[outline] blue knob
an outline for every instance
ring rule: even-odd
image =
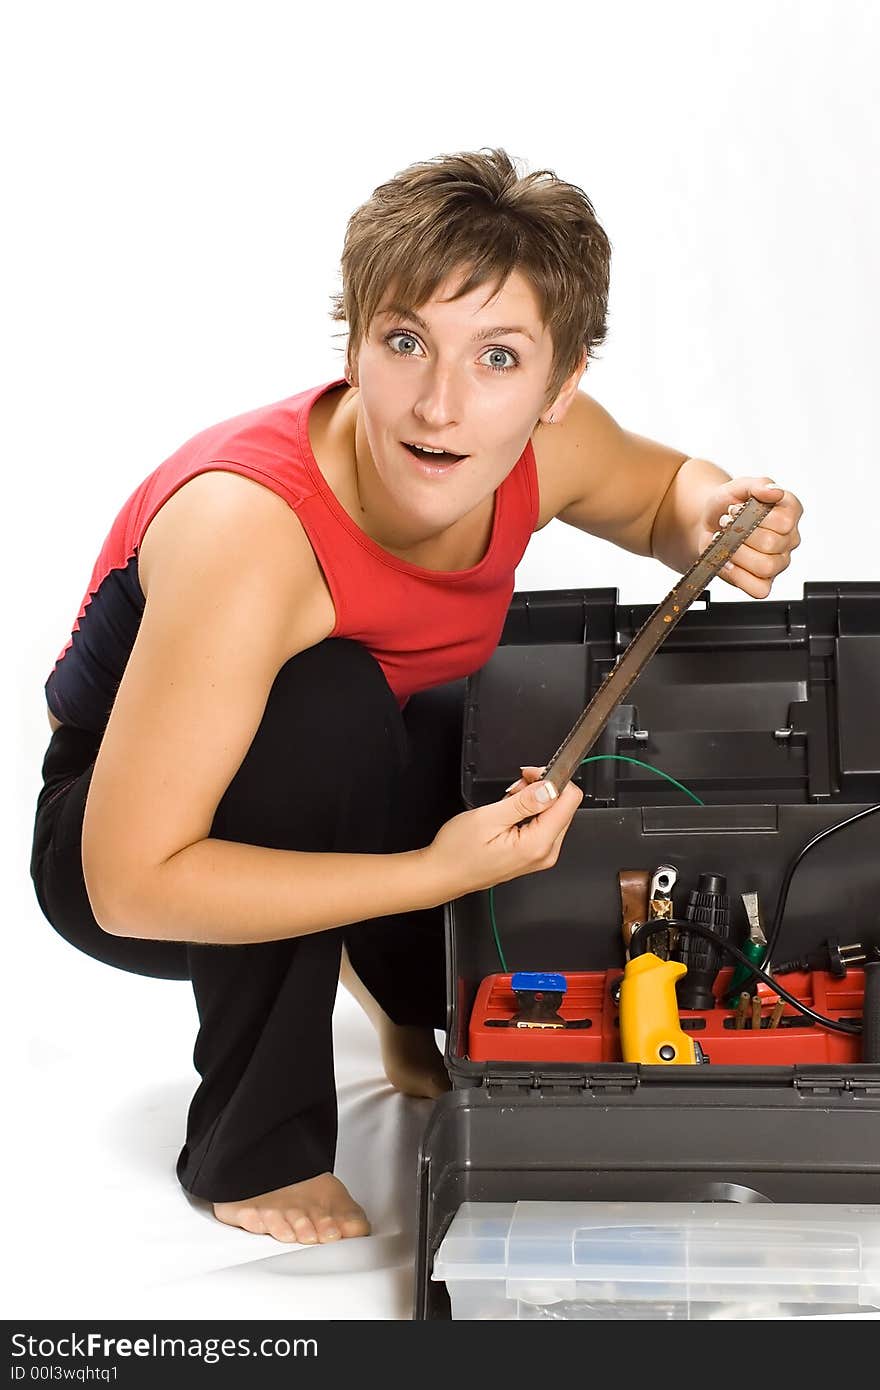
[[[557,993],[564,993],[567,989],[566,977],[560,973],[530,972],[520,971],[513,974],[511,980],[511,988],[515,991],[539,991]]]

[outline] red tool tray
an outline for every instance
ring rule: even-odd
[[[489,1019],[508,1020],[518,1011],[509,973],[484,977],[478,989],[469,1025],[469,1058],[473,1061],[507,1061],[573,1063],[621,1061],[617,1007],[612,996],[612,985],[623,976],[621,968],[603,972],[565,972],[568,987],[558,1011],[564,1020],[590,1018],[590,1028],[566,1030],[556,1029],[503,1028],[486,1026]],[[861,1036],[839,1033],[807,1020],[788,1004],[775,1030],[767,1027],[776,995],[763,985],[758,986],[762,1004],[762,1029],[752,1029],[750,1016],[743,1029],[735,1029],[735,1011],[719,1004],[712,1012],[680,1011],[681,1027],[698,1041],[710,1062],[718,1065],[745,1064],[768,1066],[861,1061]],[[842,978],[820,971],[786,974],[779,982],[802,1003],[831,1018],[861,1021],[864,981],[864,970],[853,968]],[[724,999],[734,969],[721,970],[713,986],[716,1000]]]

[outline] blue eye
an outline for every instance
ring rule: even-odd
[[[386,335],[385,341],[390,347],[393,339],[400,339],[404,342],[418,346],[418,340],[411,333],[401,330],[396,330]],[[392,348],[391,350],[398,356],[415,355],[412,349],[402,351]]]
[[[517,360],[514,354],[510,350],[500,347],[495,347],[490,349],[487,355],[491,358],[506,357],[511,359],[510,364],[505,365],[490,361],[488,364],[492,370],[499,372],[505,372],[510,370],[512,366],[517,366]]]
[[[384,341],[395,356],[417,356],[416,349],[422,347],[417,337],[408,330],[396,329],[385,335]],[[494,359],[485,364],[494,372],[504,373],[519,365],[518,359],[512,351],[504,347],[496,346],[483,353],[483,357]]]

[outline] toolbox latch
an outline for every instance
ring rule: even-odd
[[[849,1079],[841,1075],[827,1074],[796,1074],[793,1078],[793,1083],[796,1090],[805,1094],[841,1094],[847,1092]]]
[[[584,1078],[582,1089],[595,1092],[610,1093],[632,1093],[637,1089],[640,1083],[640,1076],[635,1072],[625,1074],[605,1075],[600,1076],[587,1074]]]
[[[873,1078],[869,1080],[862,1080],[858,1078],[851,1078],[848,1089],[856,1096],[862,1096],[874,1098],[880,1098],[880,1078]]]
[[[486,1091],[500,1097],[514,1093],[556,1093],[575,1094],[587,1091],[600,1092],[604,1094],[633,1093],[639,1085],[640,1079],[635,1070],[603,1075],[559,1070],[553,1073],[537,1071],[523,1072],[487,1072],[484,1081]]]
[[[483,1085],[487,1095],[494,1095],[501,1097],[515,1093],[529,1092],[535,1088],[535,1078],[531,1072],[518,1072],[495,1073],[488,1071],[485,1075]]]
[[[880,1074],[872,1074],[866,1077],[816,1073],[812,1074],[795,1074],[793,1080],[794,1088],[801,1093],[821,1095],[842,1094],[850,1094],[855,1096],[880,1097]]]

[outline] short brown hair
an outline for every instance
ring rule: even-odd
[[[606,336],[611,245],[583,189],[562,181],[549,169],[521,175],[503,148],[441,156],[411,165],[379,187],[348,221],[341,261],[342,292],[333,296],[333,319],[349,323],[346,369],[351,377],[359,347],[388,289],[393,286],[397,300],[416,308],[431,300],[439,285],[455,270],[470,270],[455,299],[488,282],[500,288],[515,268],[529,279],[541,306],[543,320],[553,339],[554,355],[547,395],[548,404],[577,366],[585,348],[589,357]]]

